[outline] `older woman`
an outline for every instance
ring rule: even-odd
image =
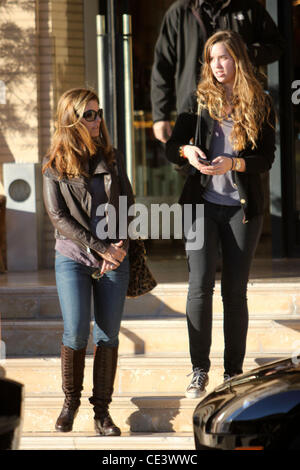
[[[89,89],[73,89],[64,93],[58,102],[56,128],[51,147],[43,165],[44,202],[51,221],[55,229],[56,245],[55,263],[56,281],[64,324],[61,352],[62,372],[62,386],[65,396],[63,407],[56,423],[56,430],[64,432],[72,430],[73,421],[78,411],[83,383],[85,356],[90,331],[91,303],[94,310],[94,320],[93,338],[94,342],[93,393],[90,401],[94,406],[96,431],[102,435],[120,435],[120,430],[111,419],[108,409],[112,396],[118,356],[118,338],[125,298],[129,281],[128,240],[108,239],[106,230],[100,230],[107,222],[107,212],[97,210],[107,204],[115,208],[117,217],[114,223],[118,225],[118,204],[120,195],[126,195],[128,206],[134,203],[131,186],[127,177],[122,156],[111,144],[97,95]]]

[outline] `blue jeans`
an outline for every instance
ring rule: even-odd
[[[193,368],[199,367],[207,371],[210,367],[210,361],[209,357],[212,337],[212,324],[213,314],[212,310],[215,279],[219,254],[221,248],[222,264],[221,290],[224,312],[224,365],[225,373],[231,375],[241,373],[245,354],[248,323],[247,287],[251,263],[260,237],[263,219],[261,215],[252,218],[247,223],[243,225],[243,209],[238,206],[223,206],[204,201],[204,246],[199,250],[187,251],[189,274],[189,287],[187,303],[187,316],[191,359]]]
[[[129,279],[129,261],[127,256],[117,269],[104,274],[100,280],[95,280],[90,276],[96,269],[77,262],[56,252],[55,262],[56,284],[64,323],[63,344],[73,349],[78,350],[87,346],[90,330],[91,314],[94,310],[94,317],[93,340],[95,345],[104,345],[108,347],[117,347],[119,342],[118,338]]]

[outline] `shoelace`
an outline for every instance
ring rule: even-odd
[[[238,375],[240,374],[235,374],[231,375],[227,374],[224,374],[224,382],[230,380]]]
[[[231,379],[233,377],[228,374],[224,374],[224,382],[225,382]]]
[[[201,387],[207,376],[207,372],[206,372],[202,369],[196,369],[186,376],[189,376],[193,374],[193,378],[191,382],[190,386],[196,386]]]

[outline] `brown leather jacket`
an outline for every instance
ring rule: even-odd
[[[50,219],[55,229],[55,238],[67,239],[71,239],[89,252],[93,250],[101,253],[105,253],[108,247],[108,243],[98,239],[91,233],[90,226],[91,209],[92,205],[91,195],[88,190],[88,178],[84,177],[68,178],[59,179],[58,175],[55,171],[48,168],[43,175],[43,194],[45,206]],[[100,152],[95,157],[95,162],[91,176],[102,173],[104,173],[104,186],[108,201],[116,210],[117,217],[118,219],[119,195],[123,195],[127,196],[127,209],[134,203],[134,198],[130,182],[127,176],[122,154],[117,150],[115,150],[115,158],[114,171],[109,170]],[[128,223],[131,221],[128,217]]]

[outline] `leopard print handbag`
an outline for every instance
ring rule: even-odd
[[[151,291],[157,284],[157,283],[146,263],[146,252],[144,244],[142,240],[137,239],[135,240],[130,240],[129,253],[130,271],[130,275],[128,288],[126,298],[132,298],[137,297],[145,294]]]

